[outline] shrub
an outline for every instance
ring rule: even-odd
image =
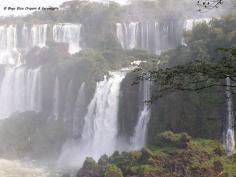
[[[123,177],[122,171],[117,166],[113,164],[108,164],[105,171],[105,177]]]
[[[191,137],[186,133],[174,133],[170,131],[166,131],[162,133],[156,137],[155,144],[159,146],[170,146],[180,148],[187,148],[188,146],[189,141],[190,143]]]

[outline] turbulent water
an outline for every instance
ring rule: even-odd
[[[118,132],[118,112],[120,84],[125,77],[127,70],[121,70],[119,71],[110,73],[109,77],[106,76],[103,81],[97,83],[97,87],[94,96],[89,105],[87,113],[84,119],[84,125],[82,133],[80,142],[71,141],[66,144],[59,160],[59,164],[67,162],[66,164],[69,165],[79,164],[81,165],[86,156],[91,156],[97,160],[101,155],[105,154],[109,154],[113,153],[116,149],[117,136]]]
[[[27,164],[17,161],[12,161],[1,159],[0,160],[0,177],[49,177],[49,173],[45,170],[40,168],[37,168],[32,165]]]
[[[235,150],[235,146],[234,129],[234,117],[233,110],[232,95],[230,86],[231,84],[230,79],[228,76],[226,79],[227,89],[226,88],[227,101],[227,114],[226,129],[226,133],[225,142],[226,150],[230,156],[236,152]]]

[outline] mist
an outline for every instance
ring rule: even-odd
[[[175,0],[160,0],[146,1],[142,0],[118,1],[31,1],[24,0],[16,2],[8,0],[2,3],[0,9],[0,69],[0,164],[12,170],[7,171],[0,168],[0,173],[5,177],[10,176],[63,177],[82,176],[97,177],[112,173],[114,168],[122,176],[167,176],[172,174],[166,167],[181,159],[180,165],[186,162],[179,157],[171,155],[172,152],[187,152],[196,155],[196,159],[204,153],[209,153],[209,159],[205,159],[210,165],[206,169],[213,169],[212,161],[219,158],[234,168],[236,163],[227,158],[235,153],[234,110],[235,106],[234,85],[234,81],[219,80],[226,83],[227,88],[210,88],[201,92],[188,92],[166,88],[173,91],[157,99],[158,89],[164,83],[151,77],[153,73],[167,69],[165,74],[177,67],[174,74],[178,73],[178,66],[182,67],[197,61],[218,64],[222,56],[216,52],[217,48],[231,47],[235,46],[235,1],[225,1],[219,8],[207,9],[200,11],[196,1],[186,0],[180,2]],[[39,10],[30,12],[26,10],[19,11],[3,10],[3,7],[58,7],[58,10]],[[192,165],[189,172],[176,172],[177,176],[191,174],[187,177],[208,173],[201,168],[195,173]],[[230,168],[225,171],[209,170],[213,177],[218,172],[233,174],[235,172]],[[181,83],[185,81],[184,77],[175,81]],[[205,152],[205,143],[210,150]],[[189,83],[195,83],[194,79]]]

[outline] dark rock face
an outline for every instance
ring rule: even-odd
[[[150,119],[148,131],[148,141],[153,143],[155,135],[156,135],[164,131],[169,130],[175,132],[186,132],[190,135],[194,137],[208,138],[221,139],[222,135],[223,124],[224,111],[224,105],[220,104],[211,104],[215,102],[223,103],[224,98],[223,91],[218,93],[218,96],[213,88],[206,92],[208,93],[193,94],[191,93],[175,92],[164,96],[153,102],[152,107],[151,119]]]
[[[137,121],[139,109],[139,90],[138,85],[132,85],[132,84],[135,80],[136,75],[133,73],[129,73],[123,81],[121,86],[120,99],[119,118],[119,135],[122,136],[126,137],[130,137],[133,135],[134,129],[135,126]]]

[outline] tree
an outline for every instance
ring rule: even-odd
[[[197,5],[199,9],[199,11],[204,11],[209,10],[215,8],[217,8],[223,4],[223,0],[198,0],[197,3]]]
[[[178,65],[172,68],[160,69],[159,70],[155,69],[143,73],[137,80],[143,79],[147,79],[157,83],[158,87],[152,100],[155,100],[164,95],[177,90],[186,91],[193,91],[198,92],[208,88],[217,87],[227,87],[236,88],[236,48],[230,49],[218,49],[225,53],[225,57],[221,61],[217,63],[202,61],[195,62],[183,65]],[[226,78],[229,78],[232,84],[228,85],[225,81]]]

